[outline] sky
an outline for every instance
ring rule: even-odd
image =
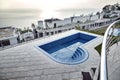
[[[31,10],[33,9],[43,11],[48,11],[59,10],[70,9],[74,8],[78,9],[82,9],[86,8],[85,9],[89,8],[98,9],[102,8],[103,6],[107,4],[111,4],[120,3],[120,0],[0,0],[0,10],[4,10],[15,9],[19,10],[20,8],[20,10],[23,9],[30,9],[28,10],[32,9]]]
[[[75,16],[78,15],[84,14],[95,13],[99,11],[102,11],[102,8],[106,5],[111,4],[111,5],[116,3],[120,3],[120,0],[0,0],[0,26],[10,26],[23,27],[30,26],[31,24],[31,23],[39,21],[37,20],[42,20],[50,18],[59,18],[61,19],[75,15]]]

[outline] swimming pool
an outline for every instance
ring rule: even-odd
[[[61,38],[53,41],[51,42],[46,43],[38,46],[42,52],[48,56],[48,57],[57,62],[65,64],[77,64],[83,62],[88,59],[88,55],[89,55],[87,50],[84,48],[80,46],[84,44],[85,44],[95,38],[96,38],[96,36],[90,35],[83,33],[77,33],[67,36]]]

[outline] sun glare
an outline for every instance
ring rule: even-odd
[[[59,12],[57,12],[53,10],[43,10],[40,16],[41,16],[42,19],[52,18],[57,17],[59,17]]]

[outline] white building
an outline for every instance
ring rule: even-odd
[[[73,18],[73,22],[76,23],[84,22],[89,21],[94,21],[99,19],[99,15],[95,15],[89,14],[91,15],[81,16],[76,16]]]
[[[28,41],[34,39],[34,34],[31,32],[27,32],[20,35],[20,40]]]
[[[55,18],[49,19],[47,19],[43,21],[38,21],[38,27],[43,28],[54,28],[63,26],[68,24],[75,23],[83,22],[90,21],[94,21],[99,19],[99,15],[95,15],[89,14],[91,15],[81,16],[75,16],[67,18],[66,18],[63,20]]]
[[[0,47],[11,46],[16,45],[18,42],[17,37],[18,39],[18,35],[15,33],[15,29],[11,27],[1,27],[0,30]]]
[[[96,14],[95,15],[91,14],[83,16],[84,15],[79,16],[75,16],[63,19],[63,20],[55,18],[49,19],[47,19],[43,21],[38,21],[38,27],[36,29],[37,32],[35,34],[39,37],[48,36],[63,32],[68,30],[75,29],[75,27],[80,27],[82,29],[94,30],[98,28],[104,27],[110,25],[111,23],[119,18],[120,18],[120,17],[110,18],[111,19],[107,18],[103,18],[104,14],[103,11],[102,13]]]

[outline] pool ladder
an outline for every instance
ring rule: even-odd
[[[82,49],[78,47],[74,53],[73,54],[71,58],[74,60],[79,59],[77,58],[81,56],[82,57],[83,50]]]

